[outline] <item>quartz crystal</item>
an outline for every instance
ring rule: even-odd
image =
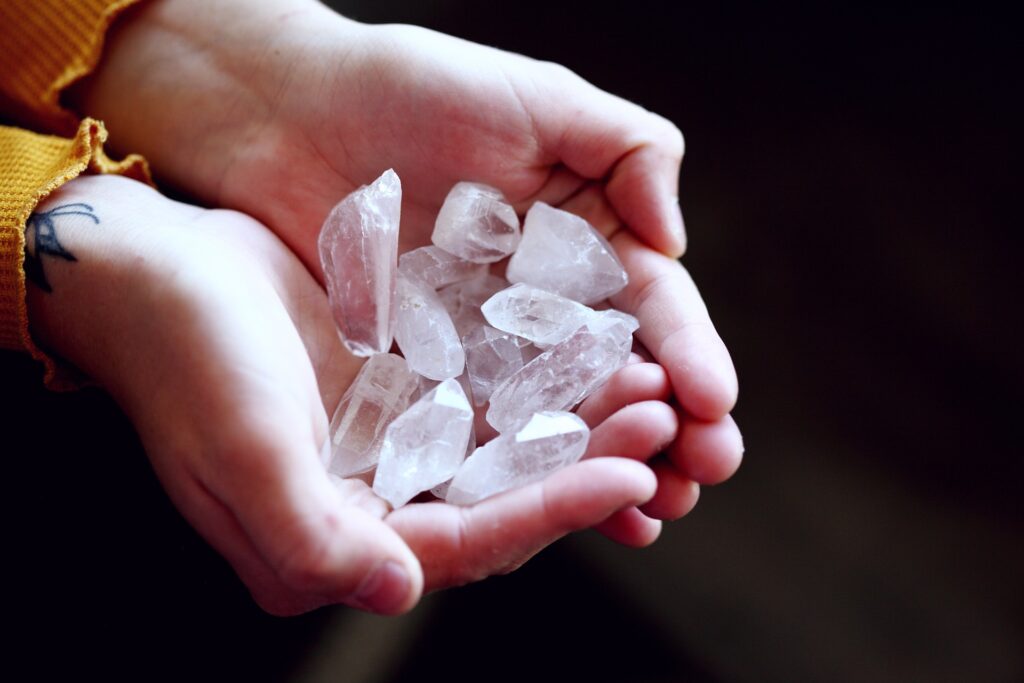
[[[444,500],[446,499],[451,481],[451,479],[447,479],[446,481],[432,488],[430,492],[439,499]],[[470,434],[465,454],[465,457],[469,457],[477,448],[477,442],[475,430],[471,425]],[[464,385],[460,380],[460,384],[465,389]]]
[[[437,289],[449,284],[486,275],[488,268],[486,264],[480,264],[467,261],[435,246],[425,246],[403,254],[399,259],[399,271],[418,278],[432,288]]]
[[[499,190],[477,183],[459,182],[450,191],[436,219],[432,242],[442,249],[466,260],[478,263],[490,263],[500,260],[514,251],[519,243],[521,237],[518,217]]]
[[[621,290],[628,282],[627,274],[608,241],[582,218],[537,201],[528,212],[524,224],[522,241],[509,262],[506,275],[510,282],[524,282],[584,304],[593,304]]]
[[[434,290],[420,280],[400,272],[397,279],[397,318],[395,328],[396,340],[411,368],[425,377],[436,380],[442,380],[456,377],[462,373],[465,363],[465,357],[461,342],[448,311]]]
[[[395,321],[395,283],[401,196],[400,180],[393,170],[388,170],[372,184],[360,188],[346,197],[330,212],[323,225],[318,241],[320,257],[332,312],[343,343],[354,355],[363,356],[387,352],[391,347]]]
[[[488,322],[498,329],[527,339],[540,348],[546,348],[564,339],[574,331],[597,315],[594,310],[582,304],[524,283],[518,283],[495,294],[481,306],[481,311]]]
[[[460,338],[470,333],[477,327],[487,323],[480,309],[481,305],[497,292],[508,287],[508,282],[502,278],[491,275],[486,275],[481,277],[447,286],[440,290],[438,294],[452,318]]]
[[[551,410],[569,410],[602,385],[616,371],[625,365],[629,360],[634,327],[621,317],[602,315],[595,323],[582,326],[567,338],[540,355],[498,386],[491,395],[486,420],[501,434],[517,429],[527,422],[534,413]]]
[[[589,430],[581,418],[569,412],[540,412],[533,415],[519,431],[500,435],[478,449],[462,464],[447,490],[447,502],[460,505],[469,505],[501,492],[541,480],[554,471],[578,461],[585,452],[589,438]]]
[[[458,469],[465,458],[473,421],[473,411],[462,388],[456,379],[447,379],[425,395],[397,418],[387,428],[373,485],[373,491],[396,508],[406,503],[419,493],[430,489],[450,479]]]
[[[486,325],[481,325],[462,339],[466,355],[467,368],[474,404],[480,406],[486,403],[497,386],[524,366],[524,359],[522,349],[526,342],[513,335]]]
[[[419,389],[420,379],[409,367],[405,359],[393,354],[376,354],[367,360],[341,400],[331,420],[329,432],[329,471],[340,476],[349,476],[366,471],[376,466],[386,428],[395,418],[406,410]]]

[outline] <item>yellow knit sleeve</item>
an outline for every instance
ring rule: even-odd
[[[107,133],[101,122],[90,119],[81,120],[60,105],[61,91],[89,73],[99,61],[105,33],[118,14],[142,0],[0,0],[0,124],[12,123],[39,131],[55,133],[58,137],[0,125],[0,348],[25,350],[44,364],[46,385],[54,389],[70,388],[77,383],[34,343],[29,332],[25,298],[26,288],[23,266],[25,222],[40,201],[64,183],[83,173],[119,173],[152,184],[145,160],[135,155],[114,163],[102,152]]]
[[[0,6],[0,116],[25,127],[71,136],[78,126],[78,118],[60,106],[59,98],[62,91],[94,68],[99,59],[106,30],[119,13],[140,0],[1,0]]]
[[[70,389],[75,383],[66,375],[58,372],[58,364],[34,344],[29,332],[25,298],[26,288],[23,266],[25,222],[40,201],[61,185],[85,172],[121,174],[145,182],[151,182],[145,160],[134,154],[119,163],[109,159],[103,152],[106,130],[101,123],[92,119],[84,119],[71,139],[45,135],[0,125],[0,348],[26,350],[45,365],[45,381],[51,389]]]

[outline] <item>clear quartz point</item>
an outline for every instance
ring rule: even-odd
[[[540,348],[546,348],[564,339],[574,331],[597,315],[594,310],[582,304],[525,283],[518,283],[495,294],[481,306],[481,311],[489,324],[498,329],[529,340]]]
[[[411,368],[425,377],[436,380],[443,380],[456,377],[462,373],[465,363],[465,357],[461,342],[450,315],[438,295],[424,282],[400,272],[397,279],[397,315],[395,335],[398,344]]]
[[[448,379],[423,396],[391,423],[386,432],[373,485],[373,491],[386,500],[395,508],[402,506],[422,491],[426,491],[452,478],[465,458],[473,423],[473,410],[458,380]]]
[[[408,366],[405,359],[393,354],[376,354],[367,360],[337,406],[330,424],[328,445],[329,451],[329,471],[343,478],[370,470],[377,464],[386,429],[395,418],[406,410],[420,388],[420,378]]]
[[[474,405],[481,406],[487,402],[494,390],[500,383],[520,370],[525,364],[523,352],[524,341],[513,335],[486,325],[481,325],[462,339],[466,355],[467,369]]]
[[[589,438],[589,431],[582,419],[571,412],[543,412],[535,413],[519,431],[502,434],[476,450],[461,466],[448,488],[446,499],[450,504],[469,505],[501,492],[526,485],[544,478],[554,471],[574,463],[580,459],[585,452]]]
[[[350,194],[334,207],[325,220],[318,239],[318,247],[332,313],[344,345],[355,355],[363,357],[386,352],[391,348],[395,319],[395,284],[401,197],[401,183],[396,173],[389,169],[375,181]]]
[[[626,364],[630,356],[634,326],[621,317],[602,315],[598,320],[581,327],[567,338],[538,356],[496,388],[491,396],[486,419],[501,434],[517,429],[527,422],[534,413],[545,411],[564,411],[572,408],[606,382],[611,375]]]
[[[521,238],[518,216],[499,190],[479,183],[461,182],[456,184],[448,194],[436,220],[432,240],[436,246],[463,259],[477,263],[493,263],[514,252]]]
[[[399,271],[419,279],[435,290],[446,285],[486,275],[488,268],[486,264],[480,264],[467,261],[435,246],[426,246],[402,254],[399,259]]]
[[[509,261],[506,276],[513,283],[523,282],[584,304],[593,304],[618,292],[628,283],[628,276],[613,249],[604,237],[580,217],[537,201],[528,212],[524,223],[521,244]]]

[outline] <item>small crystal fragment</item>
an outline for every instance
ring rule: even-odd
[[[393,421],[386,431],[373,486],[373,491],[396,508],[406,503],[419,493],[430,489],[451,478],[465,458],[473,421],[473,411],[462,388],[454,378],[441,383]]]
[[[474,405],[479,406],[485,404],[497,386],[524,366],[524,360],[521,340],[514,335],[496,329],[487,325],[482,325],[463,338],[463,345],[465,350],[469,380],[471,386]]]
[[[589,322],[567,338],[540,355],[498,386],[491,396],[486,419],[502,435],[525,424],[535,412],[569,410],[602,385],[616,371],[627,363],[630,355],[633,328],[622,319],[602,317],[591,329]]]
[[[481,311],[488,322],[498,329],[529,340],[542,349],[557,343],[597,315],[594,310],[582,304],[524,283],[518,283],[495,294],[481,306]]]
[[[421,280],[433,289],[437,289],[446,285],[486,275],[488,271],[487,265],[469,262],[435,246],[426,246],[402,254],[399,260],[399,270]]]
[[[397,317],[395,329],[395,338],[411,368],[425,377],[436,380],[443,380],[456,377],[462,373],[465,363],[465,357],[460,340],[451,318],[444,305],[434,290],[421,281],[400,272],[397,279]]]
[[[544,412],[535,413],[521,430],[515,433],[502,434],[479,448],[462,464],[448,488],[446,502],[459,505],[469,505],[501,492],[541,480],[554,471],[578,461],[585,452],[589,438],[589,430],[581,418],[570,412]]]
[[[389,169],[373,183],[362,187],[349,195],[333,208],[323,225],[317,242],[331,308],[341,339],[350,352],[358,356],[368,356],[389,351],[392,343],[395,318],[395,281],[401,197],[401,183],[395,172]]]
[[[524,282],[584,304],[593,304],[614,294],[624,288],[629,278],[608,241],[583,219],[570,213],[537,201],[528,212],[524,223],[522,242],[509,261],[506,276],[512,282]]]
[[[329,471],[339,476],[346,477],[366,471],[376,466],[386,429],[393,420],[407,409],[419,388],[420,378],[408,366],[405,359],[393,354],[376,354],[366,361],[339,403],[331,420],[329,431]]]
[[[460,338],[470,333],[480,325],[486,324],[486,320],[480,310],[480,306],[497,292],[508,287],[509,283],[502,278],[491,275],[486,275],[482,277],[450,285],[440,290],[438,294],[452,318]]]
[[[461,182],[455,185],[447,196],[436,219],[432,242],[440,248],[466,260],[478,263],[490,263],[500,260],[515,250],[521,238],[519,221],[514,209],[507,203],[501,192],[494,188],[479,183]]]

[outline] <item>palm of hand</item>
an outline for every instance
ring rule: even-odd
[[[435,589],[511,570],[567,531],[597,524],[619,509],[644,502],[654,494],[653,476],[637,463],[599,457],[543,482],[466,509],[435,503],[411,505],[394,512],[364,484],[353,479],[332,490],[318,458],[320,445],[326,438],[327,416],[355,375],[360,362],[347,354],[339,341],[324,292],[291,252],[256,222],[233,212],[201,212],[159,249],[163,254],[190,243],[189,257],[176,260],[175,287],[188,290],[173,298],[187,303],[173,343],[138,344],[140,348],[164,348],[160,365],[177,369],[160,380],[160,392],[146,391],[146,383],[112,384],[114,390],[143,391],[143,395],[120,396],[140,431],[164,485],[188,519],[226,556],[263,606],[274,612],[293,613],[336,600],[389,612],[410,605],[408,595],[392,605],[368,604],[353,596],[353,588],[381,557],[399,557],[407,567],[422,566],[422,580],[413,575],[412,583]],[[642,426],[664,421],[664,405],[651,400],[665,394],[665,377],[639,364],[615,392],[596,395],[580,412],[596,429],[590,457],[611,454],[621,442],[631,442],[635,459],[647,458],[674,436],[674,421],[653,430]],[[618,535],[627,542],[648,543],[657,530],[641,524]],[[619,412],[626,403],[640,402]]]

